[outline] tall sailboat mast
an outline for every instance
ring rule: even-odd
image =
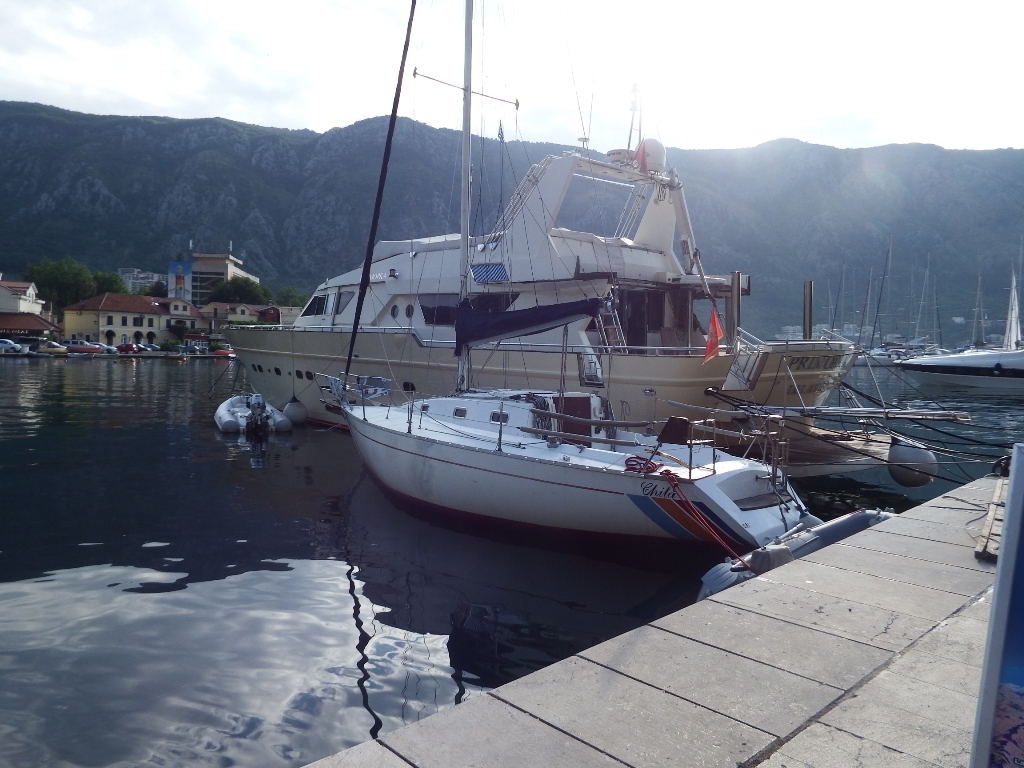
[[[464,84],[463,124],[462,129],[462,171],[460,261],[460,304],[468,295],[470,206],[471,202],[471,95],[473,0],[466,0],[465,23]],[[469,353],[468,348],[464,351],[459,350],[456,390],[461,391],[469,389]]]

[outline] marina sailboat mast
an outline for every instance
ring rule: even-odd
[[[473,0],[466,0],[463,103],[462,148],[461,225],[460,250],[460,303],[468,297],[470,207],[471,203],[471,101]],[[456,382],[456,391],[463,391],[469,388],[469,347],[464,350],[458,348],[458,372]]]

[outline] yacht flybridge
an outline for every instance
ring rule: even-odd
[[[755,404],[819,406],[847,372],[857,353],[846,340],[759,342],[740,329],[740,296],[751,293],[748,275],[706,273],[696,246],[682,186],[674,170],[665,168],[665,147],[648,137],[637,150],[616,150],[600,160],[574,153],[547,157],[528,170],[490,234],[471,237],[467,292],[471,307],[481,313],[499,313],[591,299],[601,300],[601,313],[533,335],[476,343],[466,387],[525,387],[558,390],[568,386],[594,390],[616,417],[654,420],[674,413],[670,400],[713,408],[722,406],[704,392],[712,386]],[[460,293],[460,234],[377,242],[355,350],[360,374],[388,377],[408,396],[450,393],[457,369],[455,323]],[[323,282],[293,326],[234,326],[224,332],[247,369],[252,385],[274,405],[283,405],[295,394],[307,408],[311,419],[332,424],[343,423],[342,415],[313,379],[316,374],[339,376],[344,370],[361,272],[357,269]],[[572,194],[588,194],[611,183],[628,193],[614,234],[605,236],[560,227],[560,210]],[[710,298],[725,305],[725,336],[717,354],[706,356],[707,333],[694,311],[694,301]]]

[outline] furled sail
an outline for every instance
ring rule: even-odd
[[[1011,351],[1016,350],[1022,340],[1019,319],[1019,308],[1016,277],[1015,272],[1011,279],[1010,301],[1007,316],[1006,326],[1002,348],[1005,351]]]
[[[455,327],[456,335],[456,356],[460,356],[462,349],[506,339],[536,334],[589,317],[597,317],[600,312],[602,301],[596,298],[586,299],[574,302],[540,306],[526,309],[500,312],[491,312],[474,309],[467,297],[457,307]]]

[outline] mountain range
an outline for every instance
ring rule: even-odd
[[[364,254],[388,119],[380,116],[322,133],[260,127],[217,118],[183,120],[160,117],[96,116],[30,103],[0,101],[0,271],[12,277],[34,260],[73,257],[95,270],[135,267],[157,271],[189,250],[224,253],[230,244],[246,268],[274,288],[292,284],[308,291],[324,279],[356,266]],[[843,320],[857,322],[863,308],[881,307],[884,331],[907,330],[917,314],[932,316],[932,299],[920,302],[925,265],[929,263],[944,333],[955,338],[954,316],[972,320],[977,275],[981,273],[985,308],[992,319],[1005,317],[1010,272],[1018,263],[1024,220],[1024,149],[966,151],[916,144],[845,150],[782,138],[748,149],[714,150],[668,149],[668,163],[679,171],[705,267],[714,274],[740,270],[751,275],[753,294],[744,302],[743,325],[759,335],[771,335],[783,324],[800,324],[802,280],[816,280],[815,321],[828,322],[839,300]],[[458,231],[459,134],[404,118],[398,122],[378,236],[384,240]],[[533,161],[574,149],[560,145],[473,138],[474,234],[490,231],[499,210]],[[605,195],[600,206],[584,202],[564,210],[558,224],[608,234],[618,219]],[[891,236],[893,257],[881,302],[876,298]],[[875,277],[871,300],[864,299],[871,269]]]

